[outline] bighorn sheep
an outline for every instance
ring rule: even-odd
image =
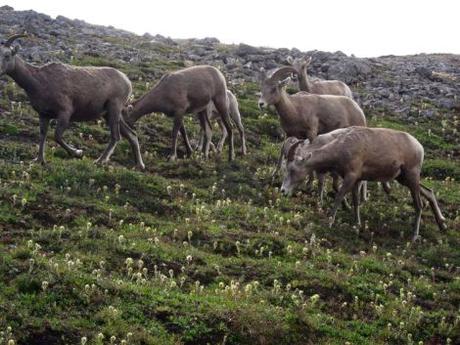
[[[408,133],[389,129],[379,128],[351,127],[349,131],[340,134],[333,140],[324,146],[313,144],[305,147],[304,151],[299,155],[294,152],[295,147],[291,148],[288,159],[288,168],[281,189],[282,194],[290,195],[294,187],[299,184],[308,173],[312,170],[323,172],[333,172],[339,174],[344,180],[335,198],[334,205],[331,212],[330,227],[334,223],[337,210],[347,192],[352,191],[355,218],[357,223],[361,224],[359,209],[359,198],[358,194],[359,182],[365,180],[387,182],[395,179],[410,189],[416,213],[413,241],[418,238],[422,209],[421,195],[429,201],[437,223],[441,230],[445,228],[445,219],[440,210],[433,192],[420,183],[420,174],[423,162],[424,150],[422,145],[412,136]]]
[[[312,57],[304,58],[299,58],[293,59],[290,55],[287,59],[287,61],[293,68],[298,76],[299,89],[310,93],[317,94],[347,96],[345,97],[354,98],[350,89],[344,82],[337,80],[321,80],[311,81],[307,73],[307,68],[310,64],[312,60]]]
[[[239,107],[237,99],[235,95],[229,90],[227,90],[227,94],[229,102],[229,112],[230,118],[234,125],[236,126],[241,138],[241,151],[242,155],[246,155],[247,153],[245,134],[241,119],[241,115],[239,111]],[[227,131],[222,121],[219,113],[212,102],[208,106],[207,113],[209,122],[217,121],[218,124],[222,132],[222,136],[217,146],[217,150],[221,152],[226,139],[228,135]],[[200,133],[200,138],[198,146],[200,150],[204,149],[205,128],[201,128]],[[214,145],[211,143],[212,147]]]
[[[293,95],[288,95],[284,88],[290,80],[293,72],[293,67],[286,66],[278,69],[273,73],[269,78],[263,70],[261,74],[262,91],[259,101],[259,107],[262,108],[268,105],[274,105],[280,118],[280,123],[287,136],[292,136],[302,139],[309,139],[311,143],[317,135],[326,133],[339,128],[343,128],[351,126],[366,126],[366,119],[363,112],[357,103],[348,97],[329,95],[317,95],[301,91]],[[363,190],[363,198],[366,193],[365,184]],[[311,175],[309,181],[313,180]]]
[[[293,72],[291,67],[282,67],[275,71],[269,79],[263,71],[261,76],[262,82],[262,92],[259,102],[259,107],[262,108],[268,105],[274,105],[280,118],[281,126],[288,136],[294,136],[300,139],[308,139],[311,141],[319,134],[323,134],[339,128],[343,128],[351,126],[366,126],[366,120],[363,112],[357,103],[348,97],[341,96],[312,94],[305,92],[299,92],[293,95],[288,95],[283,87],[288,83]]]
[[[233,134],[229,119],[229,110],[226,81],[222,74],[217,68],[207,65],[188,67],[172,73],[165,74],[155,86],[127,109],[126,121],[131,125],[144,115],[154,112],[161,112],[174,119],[172,135],[172,152],[170,159],[174,161],[177,157],[177,137],[179,130],[185,142],[188,156],[192,155],[192,150],[183,122],[183,118],[186,113],[198,113],[201,125],[205,130],[205,138],[204,151],[206,158],[209,152],[211,131],[207,119],[207,106],[212,102],[218,111],[229,136],[229,160],[234,160]]]
[[[131,83],[125,74],[115,69],[106,67],[77,67],[59,63],[52,63],[39,67],[27,63],[17,55],[18,46],[12,47],[12,43],[17,39],[26,36],[25,34],[17,34],[8,38],[6,42],[0,45],[0,75],[7,74],[27,93],[32,107],[39,113],[40,131],[39,153],[35,161],[45,164],[45,143],[50,119],[57,119],[57,125],[54,139],[70,154],[81,158],[83,151],[75,148],[64,141],[63,134],[71,122],[88,121],[95,120],[104,115],[111,132],[111,139],[109,145],[96,162],[101,163],[106,163],[113,152],[121,134],[128,139],[135,154],[138,167],[144,169],[137,136],[122,119],[121,112],[131,93]]]

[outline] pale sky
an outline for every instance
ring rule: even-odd
[[[257,46],[265,46],[277,48],[290,48],[295,47],[303,51],[314,50],[334,51],[338,50],[361,57],[372,57],[391,54],[398,55],[422,53],[460,53],[460,0],[377,0],[310,0],[280,1],[240,0],[159,0],[106,1],[90,0],[64,1],[48,0],[0,0],[0,5],[8,4],[18,10],[30,9],[53,16],[62,15],[73,19],[77,18],[93,24],[110,25],[140,34],[147,32],[177,38],[191,38],[216,37],[223,43],[245,43]]]

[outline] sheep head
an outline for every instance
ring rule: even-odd
[[[290,196],[295,188],[303,182],[313,169],[309,166],[308,162],[312,156],[312,152],[306,151],[301,149],[310,144],[309,140],[307,140],[298,142],[291,146],[288,155],[286,166],[286,170],[282,185],[280,190],[282,194]]]
[[[292,75],[298,73],[293,67],[289,66],[285,66],[278,69],[269,77],[265,74],[262,75],[261,82],[261,95],[259,99],[259,107],[261,108],[278,103],[281,98],[281,92],[282,88],[288,84],[292,77]]]
[[[288,56],[286,60],[286,62],[298,71],[299,74],[303,69],[305,69],[311,64],[312,58],[311,56],[300,58],[295,58],[295,59],[290,56]]]
[[[14,57],[19,50],[19,46],[12,46],[12,44],[15,40],[24,37],[28,36],[25,34],[16,34],[9,37],[5,42],[0,44],[0,75],[7,73],[15,68],[15,61]]]

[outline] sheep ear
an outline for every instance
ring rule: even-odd
[[[284,87],[285,86],[291,81],[291,77],[290,76],[284,79],[279,81],[278,84],[280,87]]]
[[[293,58],[291,57],[293,56],[287,56],[286,61],[289,65],[292,65],[294,62]]]
[[[312,61],[312,57],[310,56],[308,56],[308,57],[304,59],[304,65],[306,66],[310,65]]]
[[[260,82],[266,81],[264,80],[267,79],[267,73],[266,71],[262,66],[259,71],[259,73],[258,78]]]
[[[16,46],[15,46],[11,49],[12,53],[13,56],[17,54],[20,48],[17,44]]]
[[[295,159],[297,162],[301,162],[305,160],[305,158],[301,156],[296,156]]]

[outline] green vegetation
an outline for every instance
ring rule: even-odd
[[[206,162],[199,155],[174,162],[165,161],[170,145],[171,120],[161,115],[146,117],[137,124],[147,167],[146,173],[136,171],[128,142],[121,141],[109,166],[95,166],[92,161],[101,153],[108,139],[108,131],[103,123],[78,124],[69,129],[65,138],[85,150],[85,158],[79,160],[70,157],[49,138],[47,152],[48,165],[44,167],[30,164],[37,151],[38,119],[21,91],[10,80],[0,100],[0,108],[8,110],[0,118],[0,329],[0,345],[12,339],[18,344],[406,344],[454,344],[460,342],[460,236],[460,174],[459,161],[450,154],[460,141],[454,116],[445,116],[446,124],[433,123],[408,124],[380,114],[368,114],[371,125],[397,128],[412,132],[426,147],[425,184],[435,189],[448,223],[448,231],[440,233],[428,208],[424,211],[420,243],[410,244],[414,211],[407,190],[393,185],[393,200],[389,199],[376,184],[370,184],[371,199],[361,208],[365,226],[361,229],[354,227],[351,212],[342,209],[334,229],[327,228],[326,209],[318,208],[316,196],[303,192],[289,199],[280,196],[276,186],[269,183],[271,169],[277,157],[281,134],[276,115],[259,113],[256,104],[256,84],[241,85],[237,90],[248,135],[249,155],[228,164],[225,153]],[[119,62],[111,63],[129,74],[143,77],[134,79],[136,96],[145,91],[150,71],[176,64],[164,62],[145,64],[142,69]],[[186,124],[192,138],[197,138],[198,127],[196,119],[189,117]],[[86,57],[79,64],[111,64],[100,58]]]

